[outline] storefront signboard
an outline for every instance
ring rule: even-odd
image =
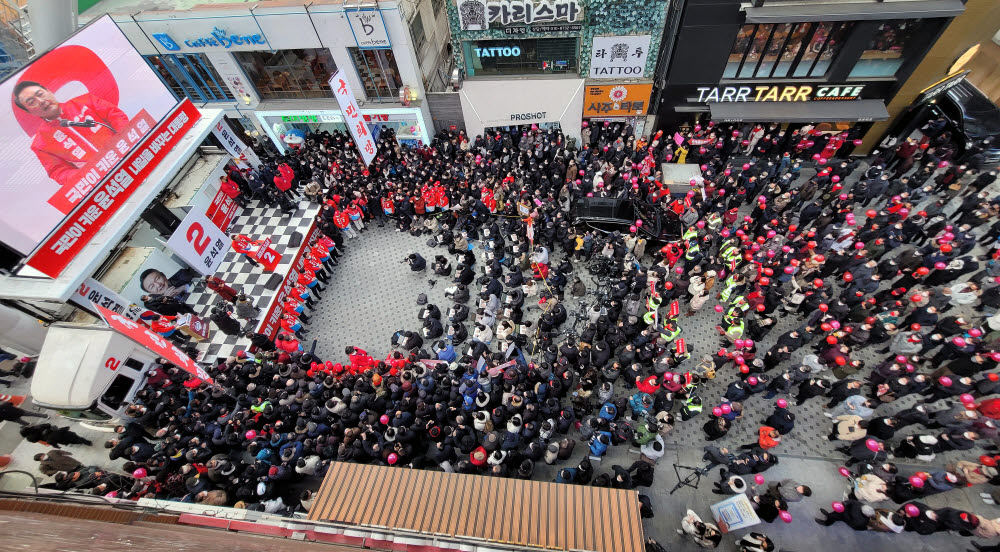
[[[186,216],[167,242],[167,246],[190,266],[204,275],[212,275],[217,271],[230,247],[232,241],[230,237],[213,222],[206,214],[196,210],[191,210]]]
[[[773,102],[777,101],[786,102],[852,100],[860,99],[865,85],[842,84],[817,86],[809,85],[774,85],[742,86],[698,87],[698,103],[711,102]]]
[[[330,86],[334,93],[344,117],[344,121],[354,139],[366,166],[370,165],[376,153],[376,145],[366,125],[353,93],[342,70],[338,70],[329,80]]]
[[[584,94],[584,117],[615,117],[644,115],[647,110],[653,86],[652,84],[630,84],[612,85],[587,85]]]
[[[249,48],[259,48],[267,45],[267,40],[260,31],[243,34],[234,32],[218,27],[214,27],[208,36],[196,36],[180,39],[180,43],[166,32],[157,32],[151,33],[152,38],[156,40],[164,50],[172,52],[180,51],[185,48],[190,49],[228,49],[244,47]]]
[[[605,79],[641,78],[644,72],[649,51],[651,35],[640,35],[636,36],[597,36],[593,38],[590,69],[590,78]]]
[[[583,3],[577,0],[457,0],[461,29],[468,31],[477,31],[488,30],[492,24],[497,26],[545,24],[557,21],[564,21],[574,23],[583,19]],[[555,32],[542,30],[537,32]]]
[[[361,9],[344,9],[357,45],[361,49],[391,49],[391,42],[386,29],[381,11],[377,8]]]
[[[534,33],[573,32],[578,32],[582,30],[582,24],[554,24],[550,25],[542,24],[541,25],[517,26],[504,27],[504,33],[507,35],[527,35],[529,32]]]

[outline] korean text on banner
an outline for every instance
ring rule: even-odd
[[[58,277],[66,267],[94,237],[94,236],[145,181],[149,174],[154,170],[173,147],[200,118],[200,112],[189,99],[185,100],[142,140],[139,146],[132,150],[115,172],[97,186],[92,194],[79,204],[71,214],[39,248],[28,261],[28,265],[53,278]]]
[[[95,309],[109,326],[138,344],[146,348],[210,385],[214,385],[214,381],[209,376],[202,367],[197,364],[193,360],[167,339],[141,324],[131,320],[102,307],[95,305]]]
[[[219,120],[213,130],[213,133],[216,137],[223,145],[226,150],[233,158],[236,164],[240,169],[251,168],[256,168],[261,164],[260,160],[252,149],[248,148],[245,144],[230,128],[224,120]]]
[[[231,238],[220,229],[203,213],[192,210],[183,220],[167,242],[167,246],[189,265],[203,275],[212,275],[217,271],[232,243]]]
[[[296,254],[286,275],[271,301],[269,309],[263,318],[260,326],[257,331],[273,339],[276,335],[280,327],[280,319],[282,312],[282,300],[289,296],[291,292],[297,285],[298,269],[303,267],[304,254],[309,248],[301,246]],[[319,229],[314,220],[303,238],[303,244],[311,243],[312,239],[319,233]]]
[[[133,304],[119,294],[111,290],[100,282],[89,277],[76,289],[69,299],[73,303],[89,311],[94,312],[93,305],[101,306],[118,314],[122,314],[131,320],[138,320],[144,309]]]
[[[376,153],[376,146],[358,106],[354,95],[342,70],[338,70],[328,81],[336,97],[344,118],[345,123],[349,129],[361,154],[366,166],[370,165]]]

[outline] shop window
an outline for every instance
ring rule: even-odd
[[[468,76],[577,73],[578,69],[578,38],[547,38],[541,39],[507,40],[487,40],[463,42],[466,64],[466,72]]]
[[[161,79],[174,93],[177,98],[187,97],[198,102],[235,101],[221,77],[203,54],[170,54],[146,56],[146,60],[159,75]]]
[[[849,78],[893,77],[907,57],[914,54],[914,50],[924,43],[920,36],[932,32],[933,21],[928,20],[893,20],[882,23],[879,27],[877,32],[850,73]]]
[[[393,52],[389,50],[363,50],[356,48],[348,48],[358,75],[363,85],[367,99],[374,101],[398,101],[399,90],[402,86]]]
[[[738,34],[723,74],[724,78],[750,79],[754,78],[821,77],[825,75],[842,44],[843,39],[853,22],[821,23],[794,23],[743,25]]]
[[[332,57],[327,49],[292,49],[273,52],[258,51],[248,52],[232,52],[235,58],[256,88],[261,97],[265,99],[293,99],[333,97],[327,81],[337,69]]]
[[[422,20],[421,14],[417,13],[411,23],[410,29],[414,47],[414,51],[419,55],[426,43],[426,36]]]
[[[114,410],[118,410],[122,405],[128,394],[135,382],[132,378],[124,374],[118,374],[100,399],[103,404]]]

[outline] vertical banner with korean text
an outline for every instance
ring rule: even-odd
[[[366,166],[370,165],[375,155],[376,146],[358,106],[354,95],[344,75],[342,70],[338,70],[328,81],[336,97],[340,108],[343,113],[344,121],[349,129],[364,160]]]
[[[226,150],[233,158],[237,166],[241,169],[258,167],[261,163],[259,159],[253,150],[246,146],[244,142],[235,134],[224,120],[220,119],[215,126],[213,130],[213,134],[223,145]]]

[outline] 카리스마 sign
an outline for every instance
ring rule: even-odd
[[[458,0],[457,4],[461,28],[467,31],[489,30],[491,23],[499,26],[516,25],[528,25],[564,21],[572,23],[583,19],[583,4],[577,0]]]
[[[653,88],[653,84],[622,84],[620,85],[586,85],[584,93],[584,102],[583,117],[624,116],[638,116],[646,113]]]

